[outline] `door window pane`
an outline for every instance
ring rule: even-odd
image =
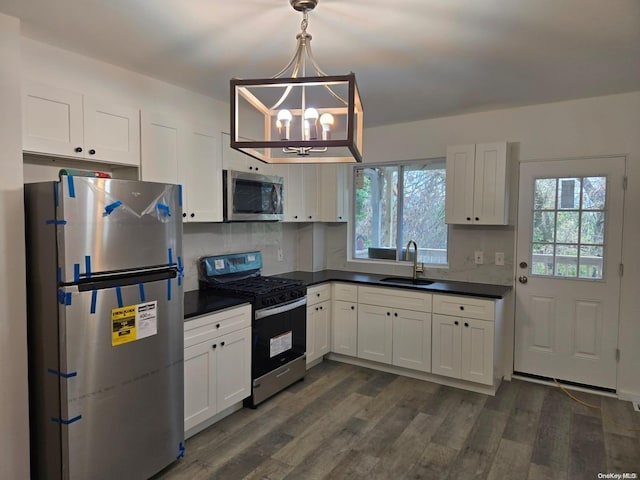
[[[531,275],[537,275],[598,280],[604,279],[603,260],[605,242],[606,176],[596,177],[535,178],[534,189],[534,201],[532,241]]]

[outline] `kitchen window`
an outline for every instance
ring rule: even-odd
[[[354,217],[352,236],[353,258],[398,261],[404,260],[404,251],[408,240],[414,240],[418,246],[418,261],[431,265],[446,265],[448,230],[445,220],[445,184],[446,172],[445,159],[434,159],[379,165],[359,166],[354,169],[355,180],[354,197]]]

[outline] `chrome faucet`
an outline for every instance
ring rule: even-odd
[[[424,268],[424,264],[422,262],[419,267],[417,262],[418,256],[418,248],[417,244],[414,240],[410,240],[406,246],[404,258],[405,262],[409,260],[409,255],[410,247],[413,243],[414,248],[413,267],[413,274],[412,276],[413,280],[417,280],[417,272],[423,272]]]

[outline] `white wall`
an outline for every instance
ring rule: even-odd
[[[505,140],[516,144],[515,160],[556,159],[621,154],[626,156],[628,181],[624,219],[623,258],[625,269],[621,290],[621,310],[619,344],[621,355],[618,371],[618,393],[624,397],[640,399],[640,326],[636,303],[640,290],[640,262],[637,250],[640,245],[640,216],[637,211],[640,204],[640,92],[449,117],[368,129],[365,132],[364,157],[367,162],[375,162],[444,156],[447,145],[488,142]],[[464,238],[455,238],[452,243],[452,255],[466,259],[476,246],[514,237],[507,229],[501,236],[495,228],[469,236],[471,229],[457,230]],[[347,233],[343,227],[332,227],[333,233],[327,243],[328,257],[336,258]],[[345,263],[344,267],[353,269],[354,263]]]
[[[17,19],[0,14],[0,105],[0,208],[0,426],[0,479],[29,479],[28,407],[26,326],[26,309],[23,188],[22,175],[20,78],[20,26]]]

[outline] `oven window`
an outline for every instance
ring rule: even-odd
[[[253,330],[254,343],[252,361],[253,379],[257,378],[303,355],[306,350],[306,304],[292,310],[261,318],[254,321]]]

